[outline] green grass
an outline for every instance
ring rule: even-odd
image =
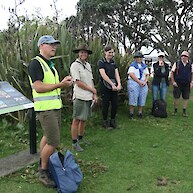
[[[171,115],[173,111],[173,100],[171,96],[168,96],[168,118],[155,118],[150,115],[151,107],[151,97],[148,98],[146,107],[144,109],[144,118],[141,120],[137,119],[131,120],[129,118],[128,106],[124,105],[120,105],[117,117],[118,129],[111,131],[104,130],[101,126],[102,120],[100,111],[95,110],[92,116],[87,123],[86,128],[86,136],[93,143],[92,146],[86,147],[84,152],[76,154],[76,157],[79,162],[84,175],[84,179],[79,188],[78,193],[168,193],[193,193],[193,172],[192,168],[193,158],[192,150],[193,144],[193,114],[192,110],[193,101],[189,101],[188,111],[189,117],[182,117],[182,112],[181,101],[178,115],[174,117]],[[37,181],[37,164],[35,164],[15,173],[15,174],[0,179],[0,188],[5,193],[53,193],[57,191],[46,188]],[[63,115],[67,118],[63,121],[62,134],[62,140],[61,149],[71,148],[70,131],[70,116]],[[3,146],[4,152],[8,151],[9,146]],[[160,181],[164,181],[166,185],[162,185]],[[7,138],[8,143],[11,143],[11,139]]]

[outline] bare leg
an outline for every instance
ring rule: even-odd
[[[188,100],[189,99],[183,99],[183,109],[186,109],[187,108]]]
[[[85,121],[81,121],[83,120],[79,121],[78,135],[81,136],[85,135],[84,134],[84,131]]]
[[[41,169],[44,169],[42,170],[48,169],[48,164],[49,158],[54,152],[56,147],[54,146],[53,146],[46,144],[42,150],[40,154],[41,160]]]
[[[178,109],[179,99],[175,98],[174,101],[174,108],[177,109]]]
[[[47,142],[46,138],[47,137],[43,136],[40,143],[40,155]]]
[[[78,139],[77,138],[78,134],[78,130],[79,124],[80,121],[76,119],[73,119],[71,127],[71,132],[72,140]]]
[[[134,112],[134,106],[130,105],[130,114],[133,114]]]
[[[142,113],[142,106],[138,106],[138,112],[139,114]]]

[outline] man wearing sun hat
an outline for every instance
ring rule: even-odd
[[[171,71],[171,80],[174,90],[173,89],[174,103],[174,111],[173,115],[176,115],[178,110],[178,107],[179,99],[182,93],[183,103],[183,116],[187,116],[186,112],[188,101],[190,94],[190,89],[192,88],[193,84],[193,66],[189,59],[189,54],[187,51],[183,51],[181,54],[181,59],[175,63],[174,64]]]
[[[55,184],[50,177],[48,166],[48,162],[50,155],[54,152],[56,148],[60,143],[60,127],[61,113],[62,103],[60,95],[61,93],[61,88],[67,87],[71,86],[72,82],[70,76],[65,77],[62,81],[59,81],[58,73],[54,66],[54,64],[51,59],[55,54],[57,46],[60,42],[59,40],[55,40],[52,36],[46,35],[39,38],[37,45],[40,53],[36,57],[32,59],[29,65],[29,75],[30,83],[32,88],[32,92],[34,104],[34,108],[36,112],[38,118],[44,131],[44,133],[40,143],[40,156],[39,175],[39,179],[45,186],[54,188]]]

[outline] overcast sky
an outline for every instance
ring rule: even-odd
[[[36,14],[38,9],[42,10],[41,11],[41,15],[44,17],[49,16],[53,16],[54,12],[55,11],[51,8],[50,4],[53,4],[53,0],[25,0],[25,1],[22,5],[18,6],[18,14],[21,15],[29,15]],[[68,16],[77,14],[76,13],[76,8],[75,8],[78,1],[79,0],[57,0],[57,1],[56,5],[58,10],[61,10],[60,14],[60,18],[61,20],[67,17]],[[15,6],[15,1],[18,2],[20,1],[18,0],[0,0],[0,30],[7,28],[7,24],[10,13],[9,12],[9,7],[12,8],[16,7]]]

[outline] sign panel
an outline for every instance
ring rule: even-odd
[[[13,87],[7,82],[6,81],[2,81],[1,83],[0,81],[0,114],[3,114],[20,110],[31,108],[34,106],[33,102],[32,102],[21,93]]]

